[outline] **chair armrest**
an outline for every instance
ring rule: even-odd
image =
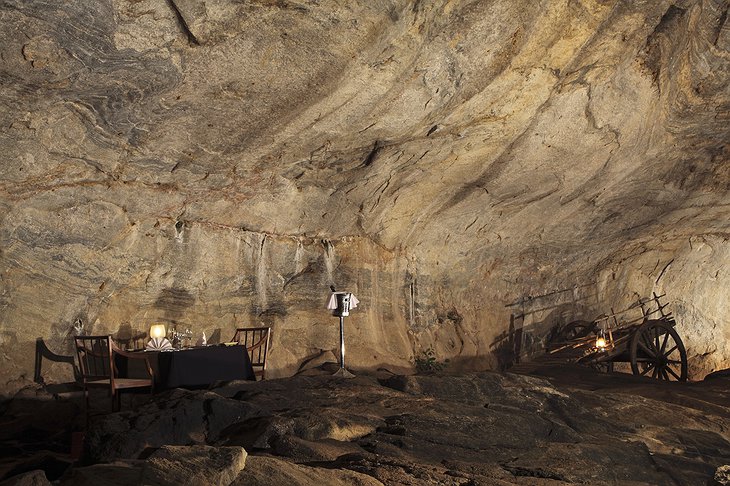
[[[147,357],[138,353],[134,353],[123,350],[122,349],[115,346],[113,348],[113,352],[122,356],[124,356],[131,359],[143,359],[147,360]]]
[[[154,374],[151,366],[148,357],[142,354],[138,353],[133,353],[125,351],[113,345],[113,353],[123,356],[129,359],[141,360],[145,361],[146,368],[149,375],[154,383]]]

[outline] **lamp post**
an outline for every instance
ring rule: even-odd
[[[331,286],[332,293],[328,302],[327,308],[332,311],[332,315],[339,318],[340,334],[340,369],[333,375],[347,378],[351,378],[355,376],[347,370],[345,366],[345,352],[344,329],[344,318],[349,316],[349,311],[355,308],[359,302],[357,298],[350,292],[335,292],[333,286]]]

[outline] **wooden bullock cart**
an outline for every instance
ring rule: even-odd
[[[639,300],[627,309],[597,318],[592,321],[579,320],[570,322],[559,328],[556,336],[548,346],[548,353],[558,356],[564,356],[571,361],[588,365],[603,371],[613,371],[613,365],[617,362],[630,363],[633,374],[668,381],[687,381],[687,354],[683,343],[675,328],[676,323],[671,313],[664,311],[668,304],[662,304],[660,299],[666,295],[657,296],[655,292],[652,298]],[[631,312],[640,312],[641,316],[625,319]]]

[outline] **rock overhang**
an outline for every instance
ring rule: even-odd
[[[311,355],[330,345],[331,330],[319,314],[319,291],[335,280],[373,297],[352,337],[378,350],[361,356],[364,366],[383,360],[404,365],[424,346],[435,344],[441,356],[477,358],[479,365],[495,364],[489,347],[510,321],[503,305],[521,297],[593,282],[600,298],[588,306],[594,314],[653,290],[665,290],[679,303],[680,325],[697,338],[698,374],[727,362],[729,351],[717,344],[727,332],[722,284],[728,229],[728,7],[707,1],[643,4],[598,1],[534,3],[497,2],[405,3],[203,2],[107,2],[94,5],[11,2],[4,3],[3,121],[2,212],[4,345],[16,377],[29,364],[9,348],[25,340],[28,327],[62,345],[77,315],[99,330],[116,331],[124,322],[138,326],[155,317],[211,329],[251,320],[281,325],[281,346],[293,355]],[[190,307],[154,306],[163,290],[182,288],[195,297]],[[296,367],[297,358],[282,359],[281,369]],[[703,267],[718,286],[698,282],[705,273]],[[302,274],[305,284],[290,283]]]

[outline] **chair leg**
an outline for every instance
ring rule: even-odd
[[[90,409],[89,392],[87,387],[84,387],[85,409],[86,424],[86,428],[88,429],[90,418]]]
[[[120,408],[120,398],[119,391],[117,390],[111,390],[111,411],[112,413],[118,411]]]

